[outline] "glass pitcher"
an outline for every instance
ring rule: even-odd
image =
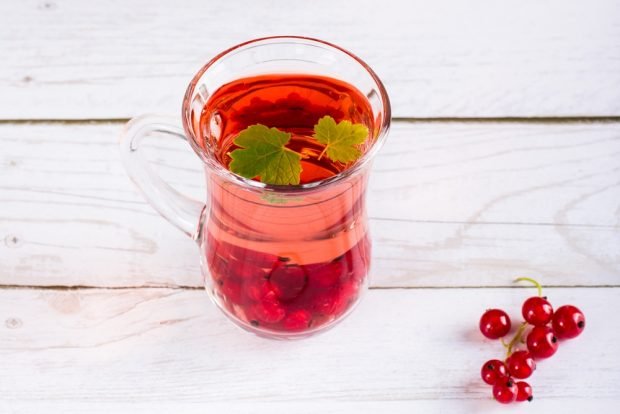
[[[387,94],[379,78],[365,63],[352,54],[328,42],[302,37],[283,36],[253,40],[234,47],[216,56],[199,71],[188,86],[183,102],[181,119],[146,115],[131,120],[126,126],[121,138],[122,159],[129,175],[146,198],[159,213],[198,243],[203,277],[208,294],[224,314],[241,327],[260,336],[282,339],[302,338],[327,329],[343,319],[359,301],[362,292],[367,288],[371,251],[365,196],[371,163],[386,138],[390,122],[390,106]],[[264,75],[311,74],[342,80],[358,89],[368,100],[372,125],[368,146],[361,158],[348,168],[330,177],[296,186],[270,185],[234,174],[223,165],[217,154],[221,119],[214,115],[206,126],[201,121],[201,114],[214,92],[224,85],[246,76]],[[142,139],[155,133],[164,133],[187,140],[204,163],[207,191],[206,204],[183,196],[164,182],[154,173],[138,150]],[[218,108],[211,108],[211,113],[217,114]]]

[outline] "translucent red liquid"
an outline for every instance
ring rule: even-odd
[[[370,264],[370,244],[364,200],[367,176],[365,171],[332,184],[301,191],[262,191],[238,184],[216,174],[208,174],[209,196],[205,227],[202,234],[203,268],[207,285],[219,305],[235,320],[247,329],[284,336],[302,334],[330,324],[346,313],[357,300],[366,280]],[[372,135],[360,149],[364,151],[371,147],[374,139],[373,120],[369,102],[361,92],[345,82],[323,77],[306,75],[270,75],[239,80],[223,86],[211,95],[200,115],[200,136],[195,144],[210,152],[226,167],[230,161],[229,153],[236,148],[233,141],[241,130],[258,123],[292,133],[288,147],[303,154],[301,184],[308,183],[330,177],[343,171],[350,166],[317,157],[324,147],[312,138],[314,124],[323,116],[330,115],[338,122],[345,120],[366,125]]]
[[[229,153],[238,148],[233,142],[239,132],[251,125],[260,124],[291,133],[291,140],[287,147],[303,155],[302,164],[301,184],[327,178],[340,172],[347,168],[346,164],[331,161],[326,157],[318,157],[325,147],[312,138],[314,126],[322,116],[330,115],[337,122],[344,120],[365,125],[372,132],[374,124],[370,104],[364,95],[354,87],[342,81],[326,77],[306,75],[265,75],[249,78],[244,78],[222,86],[211,97],[201,113],[200,123],[203,139],[198,145],[214,148],[217,157],[221,163],[227,166],[231,161]],[[368,149],[373,143],[372,135],[362,147],[362,151]]]
[[[210,238],[209,242],[208,263],[214,282],[213,288],[215,293],[222,301],[225,307],[237,317],[252,326],[265,328],[270,330],[296,332],[318,327],[333,320],[344,313],[356,302],[370,263],[370,246],[369,239],[365,238],[343,255],[328,262],[301,265],[290,263],[292,259],[249,250]]]

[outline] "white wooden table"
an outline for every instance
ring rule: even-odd
[[[616,1],[358,1],[354,4],[329,0],[306,2],[252,1],[133,1],[3,0],[0,4],[0,378],[0,413],[318,413],[427,413],[526,412],[531,413],[612,411],[620,406],[620,76],[620,4]],[[336,329],[313,339],[290,343],[272,342],[241,332],[219,313],[202,290],[196,246],[148,207],[126,177],[119,160],[116,140],[126,119],[145,112],[178,114],[184,87],[196,70],[214,54],[243,40],[273,34],[300,34],[328,39],[358,53],[380,74],[391,94],[395,118],[389,141],[375,163],[368,200],[375,243],[371,290],[357,311]],[[483,339],[477,330],[478,317],[486,307],[503,307],[518,320],[521,301],[535,291],[513,288],[512,279],[520,274],[535,277],[550,286],[546,292],[554,304],[573,303],[582,308],[589,322],[581,338],[562,345],[556,357],[541,363],[531,380],[535,402],[507,408],[494,402],[478,374],[484,360],[502,355],[500,344]],[[149,148],[151,158],[171,184],[200,198],[203,193],[199,162],[182,143],[161,141]]]

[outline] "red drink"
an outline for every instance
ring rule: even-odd
[[[312,138],[314,126],[321,117],[329,115],[337,122],[345,120],[364,125],[373,132],[372,110],[365,96],[351,85],[335,79],[309,75],[265,75],[249,78],[239,79],[220,88],[210,97],[200,116],[200,129],[203,140],[198,145],[216,148],[216,155],[221,163],[228,167],[231,160],[229,153],[238,148],[233,141],[241,131],[251,125],[260,124],[293,134],[290,143],[287,147],[303,155],[302,166],[301,184],[317,181],[334,175],[344,170],[348,165],[332,161],[325,157],[318,158],[325,146]],[[372,145],[373,139],[368,139],[361,149],[366,150]]]
[[[366,174],[353,175],[346,180],[319,186],[296,195],[294,186],[268,193],[234,185],[214,173],[207,176],[210,194],[207,230],[202,233],[207,282],[219,304],[229,310],[241,325],[249,329],[272,332],[305,332],[329,323],[345,313],[357,300],[360,289],[365,282],[370,262],[370,245],[364,201]],[[321,156],[324,146],[312,138],[314,126],[321,117],[329,115],[337,122],[344,120],[365,125],[371,134],[361,148],[363,152],[373,145],[375,130],[371,107],[366,97],[354,87],[342,81],[313,75],[266,75],[236,80],[221,87],[210,96],[201,113],[195,145],[211,153],[225,167],[231,162],[230,153],[237,148],[233,142],[240,132],[251,125],[260,124],[291,133],[291,139],[287,147],[303,155],[301,185],[328,178],[345,170],[350,166]]]
[[[223,305],[240,319],[254,326],[276,331],[299,332],[318,327],[333,320],[348,310],[356,301],[370,264],[370,240],[366,236],[344,254],[329,261],[307,264],[294,263],[290,257],[279,256],[248,249],[215,239],[211,234],[209,238],[208,267],[214,281],[213,289],[216,296],[221,300]]]

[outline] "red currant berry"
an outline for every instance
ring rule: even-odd
[[[307,272],[309,280],[309,284],[322,288],[327,288],[344,281],[348,279],[347,276],[348,269],[344,260],[335,260],[326,264],[320,264],[318,265],[314,264],[303,266],[304,270]]]
[[[539,359],[544,358],[548,358],[555,354],[559,345],[557,338],[551,328],[547,326],[538,326],[533,328],[527,337],[526,341],[528,350],[533,358]]]
[[[535,361],[534,360],[528,351],[520,350],[511,354],[507,359],[505,363],[508,369],[510,375],[514,377],[519,379],[523,379],[527,378],[532,374],[536,367]]]
[[[549,302],[545,298],[536,296],[528,298],[523,304],[522,309],[522,314],[525,320],[530,324],[536,326],[545,326],[550,322],[553,316],[553,308]]]
[[[553,330],[556,336],[560,339],[570,339],[579,336],[585,327],[585,316],[577,307],[570,305],[564,305],[557,309],[554,315],[552,322]]]
[[[505,365],[502,361],[498,360],[488,360],[482,367],[481,372],[481,376],[484,382],[490,385],[494,385],[498,380],[508,376],[507,369]]]
[[[227,302],[233,302],[238,304],[241,303],[242,294],[241,293],[241,285],[237,282],[233,280],[229,279],[225,279],[218,283],[219,288],[222,295]]]
[[[518,381],[516,385],[518,389],[516,400],[518,402],[527,401],[529,402],[533,400],[532,389],[530,385],[526,382],[522,381]]]
[[[283,324],[286,329],[290,331],[298,331],[303,330],[308,328],[311,322],[312,317],[309,311],[303,310],[297,310],[287,315],[283,321]]]
[[[337,292],[331,291],[326,291],[316,295],[313,299],[310,308],[312,311],[322,315],[330,315],[334,314],[338,306],[339,298]]]
[[[484,336],[490,339],[497,339],[503,337],[510,331],[511,325],[510,319],[504,310],[497,309],[490,309],[483,314],[480,320],[479,326],[480,330]]]
[[[228,276],[228,270],[229,262],[218,255],[213,255],[208,264],[210,273],[213,278],[217,278],[222,279]]]
[[[495,399],[499,402],[503,404],[507,404],[512,403],[516,399],[518,392],[518,387],[511,378],[505,378],[500,381],[496,383],[493,387],[493,395]]]
[[[273,290],[271,286],[267,280],[261,277],[246,281],[243,285],[243,289],[245,294],[250,301],[259,301],[266,295]]]
[[[282,307],[277,298],[275,292],[271,291],[264,296],[259,303],[254,306],[253,310],[257,317],[262,321],[268,323],[276,323],[280,321],[284,318],[286,313],[284,308]]]
[[[270,282],[279,299],[283,301],[289,301],[298,297],[307,285],[307,277],[306,273],[302,267],[295,265],[288,265],[284,264],[276,266],[270,273],[269,278]]]
[[[250,280],[260,278],[264,279],[266,276],[265,271],[261,268],[248,261],[243,261],[231,260],[229,267],[229,272],[237,278],[241,280]]]

